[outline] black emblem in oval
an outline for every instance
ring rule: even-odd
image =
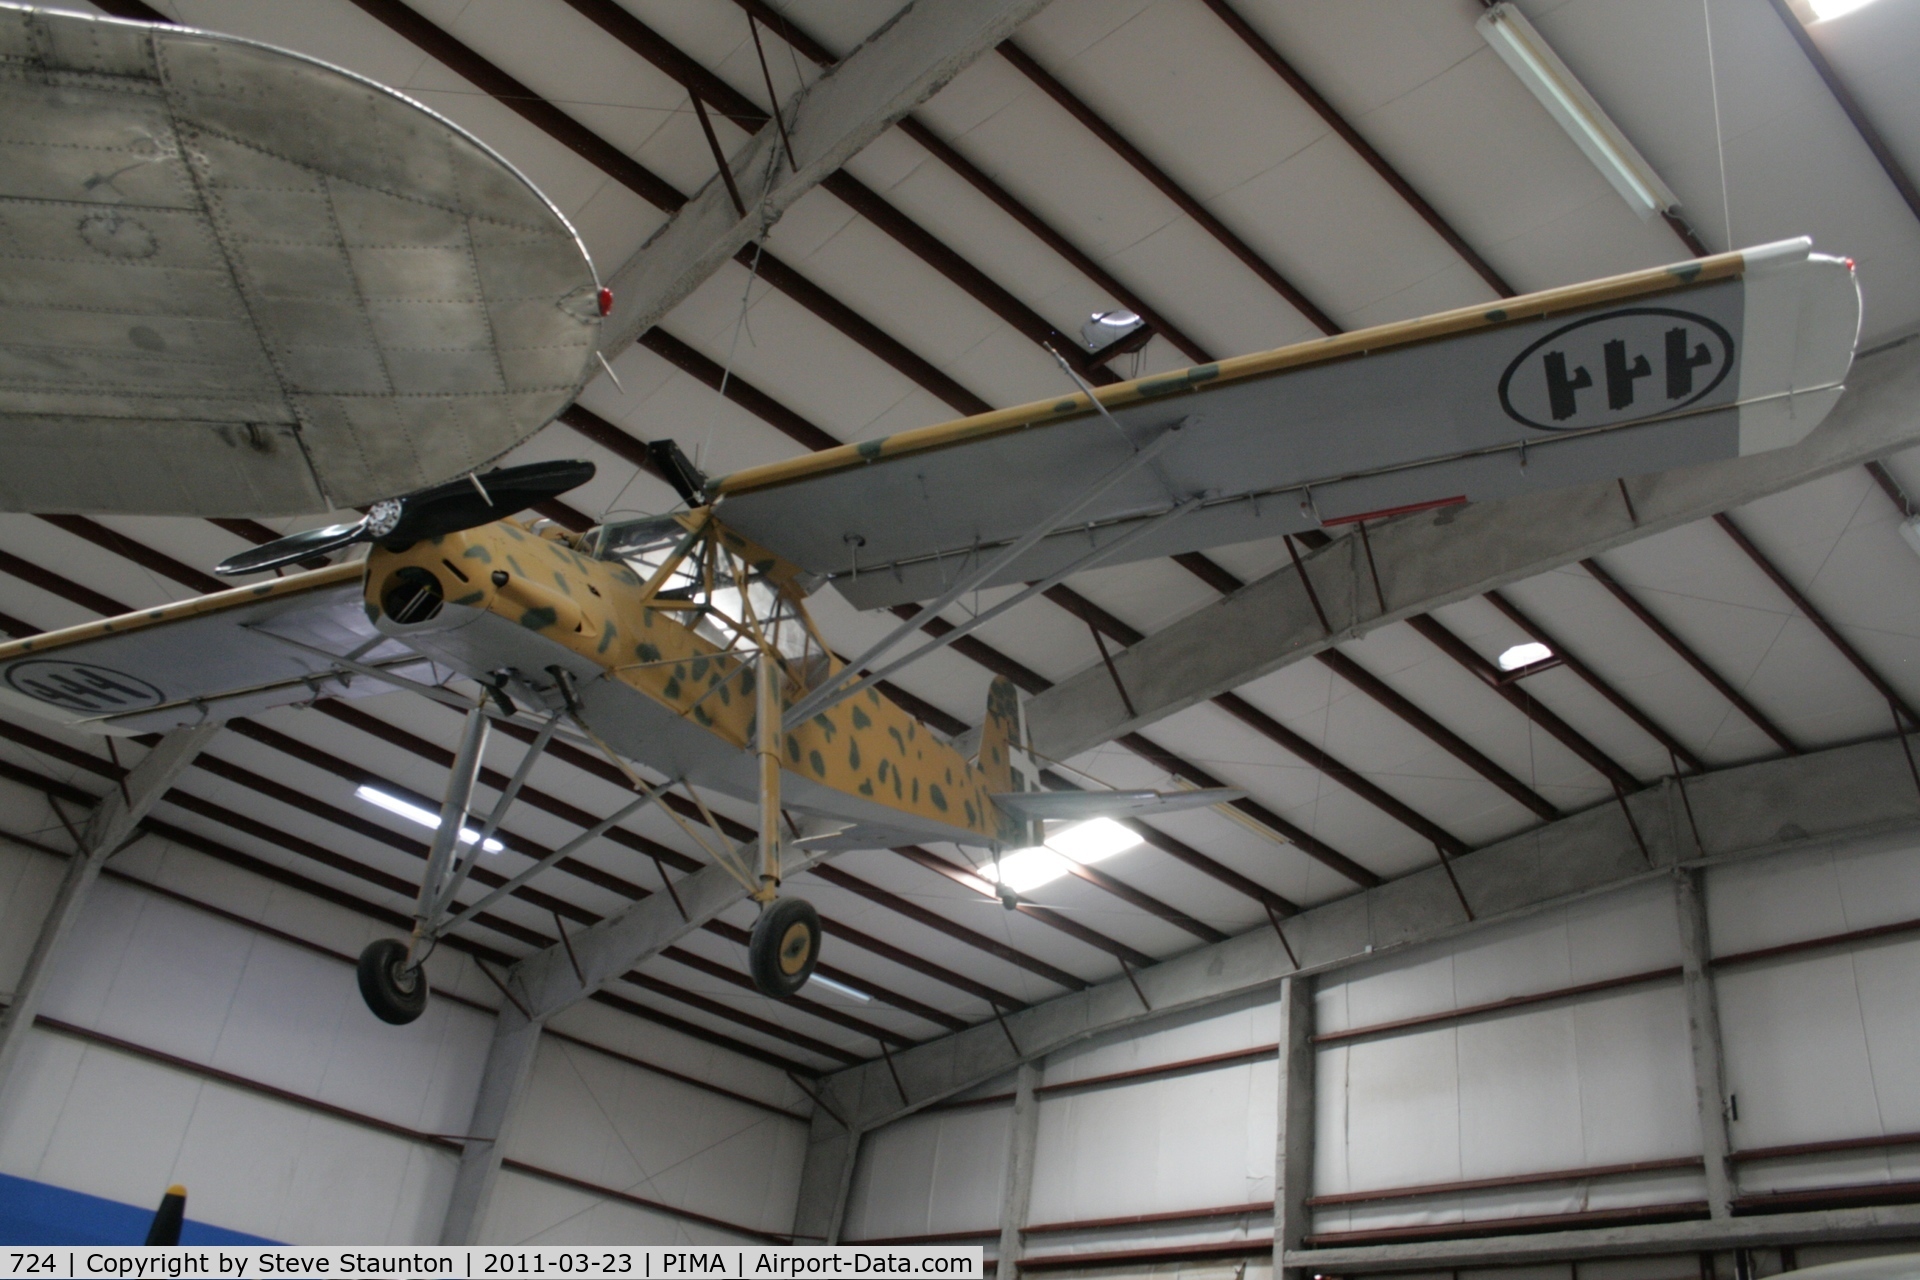
[[[17,661],[6,672],[7,685],[26,696],[84,714],[111,714],[154,706],[165,700],[161,691],[144,680],[100,666],[52,658]]]
[[[1499,400],[1506,415],[1527,426],[1547,430],[1572,430],[1628,422],[1672,412],[1699,401],[1721,385],[1734,364],[1734,341],[1723,325],[1695,313],[1659,307],[1635,307],[1591,316],[1561,327],[1534,342],[1510,363],[1499,381]]]

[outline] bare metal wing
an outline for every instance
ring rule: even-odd
[[[545,425],[577,393],[591,365],[601,316],[598,279],[567,219],[503,159],[451,122],[375,83],[293,53],[207,32],[0,5],[0,256],[0,509],[215,515],[289,514],[358,506],[463,475],[493,460]]]
[[[352,674],[320,653],[355,654],[356,666],[422,682],[433,679],[428,660],[375,630],[365,611],[360,565],[347,563],[0,645],[0,701],[87,730],[112,733],[154,732],[208,720],[225,720],[325,694],[351,697],[392,691],[371,674]]]
[[[712,485],[724,523],[833,583],[860,608],[933,598],[1006,556],[981,585],[1038,580],[1076,565],[1136,560],[1377,516],[1659,471],[1792,445],[1815,427],[1840,395],[1857,337],[1860,309],[1850,261],[1813,255],[1802,239],[1403,322],[1099,389],[1100,413],[1084,393],[1003,410],[726,476]]]

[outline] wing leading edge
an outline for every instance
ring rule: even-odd
[[[346,674],[322,656],[281,642],[276,636],[331,653],[354,654],[357,663],[418,680],[430,679],[427,660],[398,642],[379,635],[366,616],[359,564],[344,564],[52,632],[0,646],[0,702],[89,731],[128,734],[160,731],[209,719],[225,720],[325,694],[348,697],[391,690],[371,677]]]
[[[1819,423],[1840,395],[1859,327],[1859,301],[1850,261],[1813,255],[1804,238],[1407,321],[1101,388],[1098,413],[1085,395],[1070,395],[840,448],[722,478],[712,486],[724,523],[834,584],[862,609],[930,598],[1033,529],[1076,493],[1157,440],[1163,451],[984,584],[1037,580],[1191,502],[1188,512],[1134,538],[1104,563],[1143,559],[1412,510],[1492,499],[1741,456],[1796,443]]]

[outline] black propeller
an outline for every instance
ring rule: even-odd
[[[168,1188],[150,1225],[144,1244],[150,1246],[177,1246],[180,1242],[184,1219],[184,1211],[187,1191],[184,1186],[176,1184]]]
[[[398,546],[487,524],[558,496],[590,480],[596,472],[591,461],[565,460],[518,465],[443,483],[404,496],[375,503],[360,521],[296,533],[229,557],[214,568],[217,574],[232,576],[260,572],[367,541]]]

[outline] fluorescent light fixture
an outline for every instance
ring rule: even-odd
[[[356,797],[403,818],[437,831],[442,823],[439,814],[379,790],[369,785],[361,785],[355,790]],[[470,844],[479,839],[479,832],[470,827],[462,828],[459,838],[462,843]],[[499,840],[489,837],[482,847],[485,853],[499,853],[504,847]]]
[[[1081,329],[1082,338],[1090,353],[1097,353],[1140,329],[1145,323],[1142,317],[1127,309],[1115,309],[1105,312],[1092,314],[1087,322]]]
[[[1514,4],[1502,2],[1485,11],[1475,25],[1492,48],[1642,219],[1678,208],[1680,202]]]
[[[1902,521],[1897,528],[1901,537],[1916,555],[1920,555],[1920,516],[1913,516]]]
[[[871,1002],[873,997],[868,993],[826,977],[817,972],[809,977],[809,984],[816,984],[835,992],[862,1002]]]
[[[1824,21],[1842,16],[1864,7],[1873,0],[1809,0],[1810,6],[1817,21]]]
[[[1535,642],[1527,642],[1510,647],[1499,655],[1496,663],[1502,671],[1513,671],[1551,658],[1554,654],[1548,645]]]
[[[1073,825],[1049,838],[1045,845],[1025,848],[1003,855],[997,868],[990,864],[982,868],[981,875],[989,881],[1003,884],[1017,893],[1023,893],[1068,875],[1074,863],[1085,865],[1098,862],[1139,845],[1143,837],[1111,818],[1099,818]]]

